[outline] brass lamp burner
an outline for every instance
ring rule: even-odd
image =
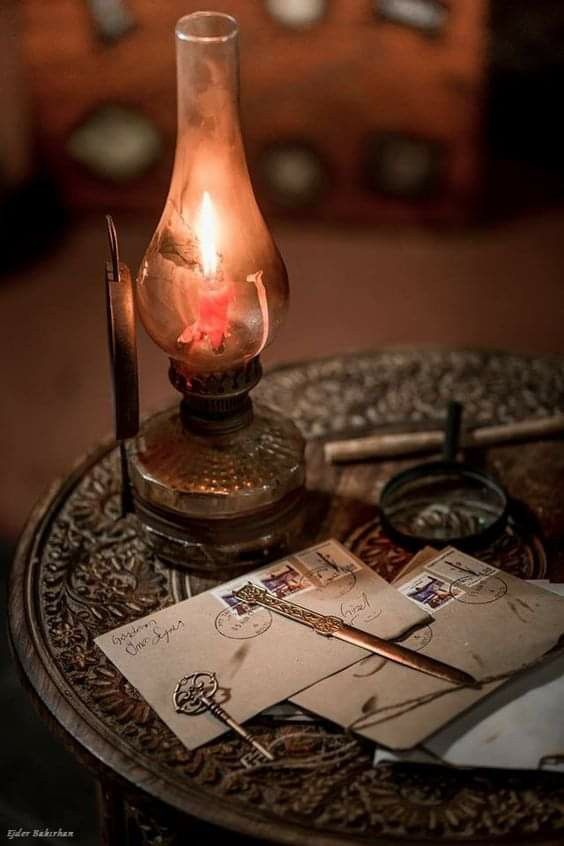
[[[197,391],[192,395],[185,388],[180,406],[155,414],[144,423],[136,439],[130,442],[128,451],[135,510],[146,530],[147,538],[159,556],[178,566],[199,570],[241,569],[280,554],[289,548],[302,526],[305,469],[304,462],[304,440],[293,422],[258,404],[253,407],[247,391],[260,379],[260,363],[256,360],[239,372],[197,380]],[[173,383],[178,387],[183,384],[173,364]]]

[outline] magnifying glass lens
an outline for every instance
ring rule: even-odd
[[[506,506],[506,498],[499,486],[490,484],[489,480],[477,474],[446,470],[435,474],[415,476],[404,480],[387,491],[381,505],[389,525],[397,533],[417,540],[424,539],[428,542],[470,538],[488,531],[503,516]]]

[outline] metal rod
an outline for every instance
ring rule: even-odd
[[[113,278],[114,282],[120,282],[119,253],[119,249],[116,228],[111,215],[106,215],[105,218],[110,250]]]
[[[376,434],[365,437],[328,442],[324,447],[324,452],[327,462],[335,463],[374,458],[397,457],[440,450],[444,442],[444,431],[438,430],[411,432]],[[564,413],[545,418],[535,418],[516,422],[480,427],[462,433],[461,447],[484,447],[522,441],[531,441],[564,433]]]
[[[463,407],[458,401],[449,401],[447,408],[447,417],[443,450],[443,457],[446,462],[452,462],[456,460],[456,455],[458,451],[460,431]]]

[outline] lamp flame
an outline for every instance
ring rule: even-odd
[[[204,275],[208,278],[212,278],[216,274],[218,265],[217,242],[217,232],[218,228],[216,211],[208,191],[204,191],[203,197],[198,216],[196,228],[198,237],[200,244],[201,264]]]

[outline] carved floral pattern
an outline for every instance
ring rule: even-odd
[[[517,842],[522,835],[554,834],[564,830],[564,788],[535,776],[446,771],[427,767],[373,766],[365,745],[324,723],[280,724],[255,719],[251,730],[278,755],[276,763],[243,767],[241,742],[230,734],[197,751],[188,752],[94,644],[95,636],[174,602],[173,576],[151,553],[137,532],[135,518],[119,519],[118,454],[111,452],[88,468],[74,488],[57,496],[40,528],[36,554],[26,562],[37,605],[29,611],[38,621],[49,652],[49,663],[59,671],[71,702],[77,697],[121,744],[126,743],[139,760],[190,789],[204,791],[210,803],[234,808],[252,805],[253,812],[371,841],[379,835],[434,839],[445,837],[461,840],[502,837]],[[396,419],[417,420],[435,416],[438,404],[455,396],[467,401],[470,416],[478,421],[548,413],[563,396],[564,370],[561,363],[481,354],[389,352],[285,368],[266,377],[259,389],[264,398],[275,398],[311,437]],[[406,554],[384,538],[376,520],[352,530],[347,540],[354,551],[389,578],[406,559]],[[514,527],[499,542],[508,569],[520,575],[542,575],[542,549],[526,543]]]

